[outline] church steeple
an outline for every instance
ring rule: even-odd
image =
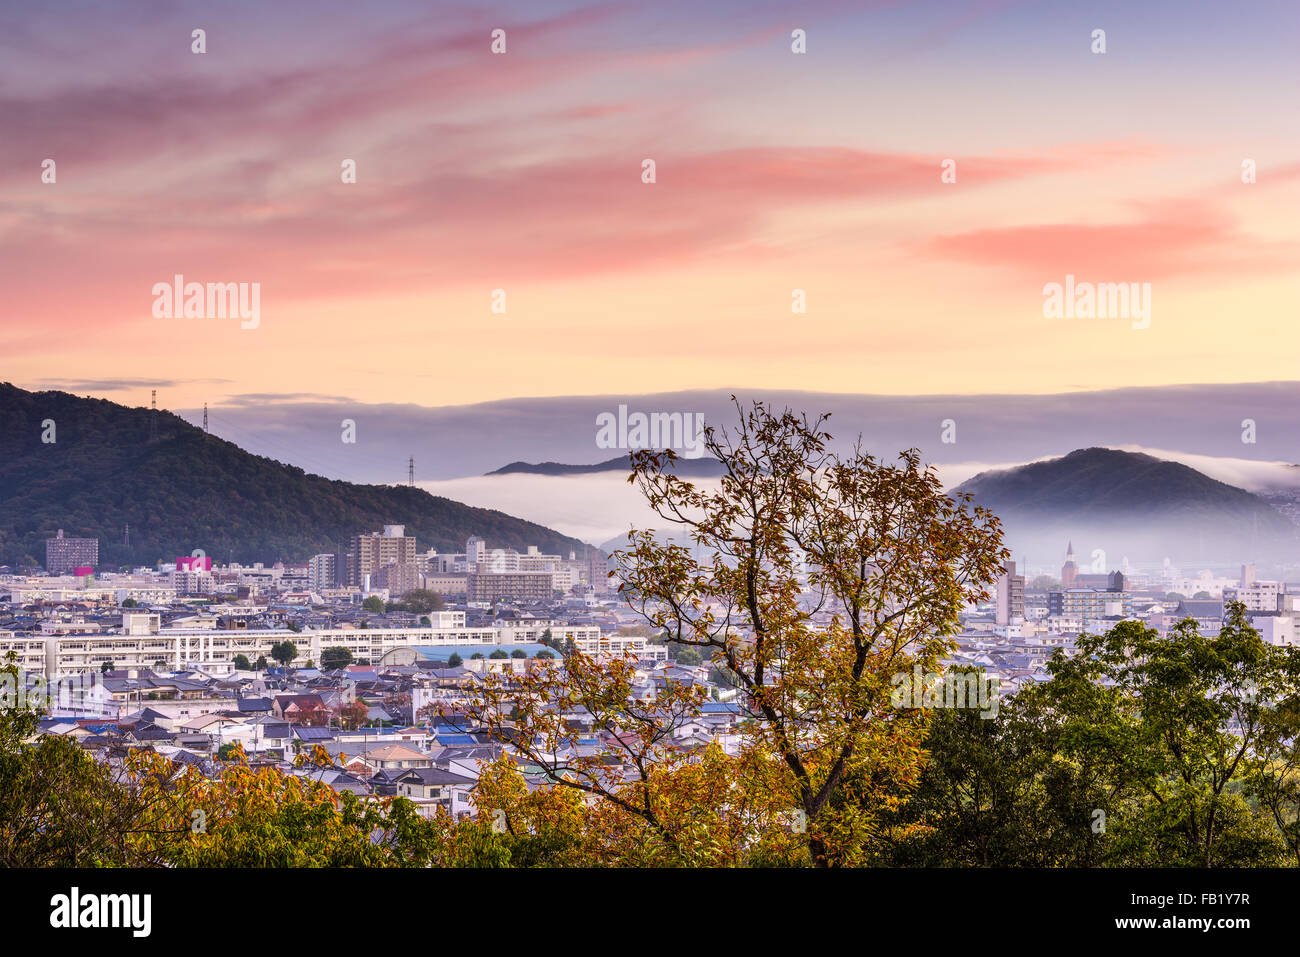
[[[1072,540],[1067,542],[1067,550],[1066,559],[1061,571],[1061,579],[1063,587],[1068,587],[1075,582],[1077,574],[1077,568],[1074,559]]]

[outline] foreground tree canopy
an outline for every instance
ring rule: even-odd
[[[467,727],[484,728],[510,747],[480,774],[469,817],[423,816],[404,798],[364,800],[322,782],[331,760],[323,750],[299,757],[295,774],[251,766],[237,748],[222,755],[225,770],[211,778],[142,750],[97,763],[68,738],[38,737],[35,711],[0,711],[0,865],[189,866],[1238,866],[1300,864],[1300,651],[1265,644],[1236,604],[1217,635],[1201,635],[1190,618],[1163,637],[1133,620],[1079,641],[1074,656],[1055,655],[1045,680],[984,709],[895,698],[898,677],[938,670],[967,603],[985,597],[1006,556],[995,516],[946,494],[913,450],[886,464],[859,450],[833,454],[823,423],[754,405],[730,432],[707,431],[706,448],[724,467],[717,487],[702,488],[675,476],[673,453],[635,452],[632,477],[662,520],[692,545],[669,544],[651,528],[633,533],[617,571],[621,593],[683,660],[704,662],[734,693],[743,721],[728,746],[687,747],[710,687],[673,681],[640,695],[637,663],[629,657],[584,655],[566,646],[562,658],[489,675],[468,709]],[[568,719],[577,713],[594,723],[599,745]],[[342,717],[346,725],[365,720],[360,704]],[[274,657],[292,661],[297,651],[287,642]]]

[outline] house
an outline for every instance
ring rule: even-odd
[[[397,795],[413,800],[422,816],[428,817],[436,813],[437,806],[441,806],[455,816],[461,812],[470,810],[469,794],[476,783],[474,779],[441,768],[425,767],[405,770],[392,779]]]
[[[389,770],[415,768],[431,768],[434,760],[428,755],[401,744],[391,744],[365,751],[359,755],[362,761],[371,768]]]
[[[319,694],[289,694],[275,696],[272,711],[274,715],[294,723],[315,721],[328,714],[327,708]]]

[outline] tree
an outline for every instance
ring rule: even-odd
[[[1074,657],[1058,653],[1049,664],[1050,681],[1027,687],[1003,702],[997,720],[982,720],[974,711],[936,710],[926,743],[932,757],[913,796],[892,821],[890,863],[915,865],[1034,866],[1267,866],[1300,861],[1300,650],[1263,643],[1239,603],[1230,603],[1219,635],[1202,637],[1193,619],[1186,619],[1164,636],[1134,621],[1122,622],[1102,636],[1081,636]]]
[[[268,666],[267,658],[263,655],[260,655],[254,665],[254,670],[259,671],[264,671]]]
[[[1059,580],[1049,575],[1040,575],[1035,577],[1029,585],[1029,590],[1038,591],[1049,591],[1060,586]]]
[[[1122,840],[1116,852],[1128,863],[1149,866],[1195,863],[1205,867],[1277,864],[1284,845],[1267,818],[1249,806],[1245,796],[1284,765],[1287,747],[1274,716],[1278,702],[1295,702],[1300,651],[1267,645],[1251,625],[1241,602],[1230,602],[1218,635],[1201,636],[1194,619],[1186,618],[1164,636],[1136,621],[1123,621],[1103,636],[1079,636],[1074,657],[1055,656],[1048,667],[1052,678],[1043,689],[1053,709],[1064,716],[1065,758],[1087,757],[1097,764],[1122,806]]]
[[[116,669],[113,661],[104,661],[101,666],[101,673],[106,674]]]
[[[510,653],[510,657],[513,659],[527,659],[527,653],[521,649],[516,649]]]
[[[453,668],[461,666],[463,662],[463,660],[459,654],[455,652],[453,652],[448,659],[448,666]]]
[[[293,642],[286,640],[273,645],[271,649],[271,655],[282,667],[286,667],[298,657],[298,651],[296,646]]]
[[[543,660],[552,660],[556,657],[554,653],[548,650],[543,649],[538,651],[535,656],[535,658]]]
[[[128,597],[122,601],[120,607],[125,608],[135,608],[139,607],[136,600]]]
[[[418,614],[427,614],[445,609],[445,604],[441,595],[431,590],[425,589],[415,589],[403,595],[399,607],[403,610]]]
[[[1194,600],[1212,600],[1212,595],[1207,591],[1202,590],[1195,593],[1193,597]]]
[[[1069,761],[1060,753],[1064,742],[1064,717],[1051,707],[1046,697],[1032,687],[1015,696],[999,700],[997,714],[976,708],[937,707],[933,710],[925,745],[931,755],[910,798],[886,817],[884,863],[899,866],[1038,867],[1095,866],[1106,856],[1119,821],[1108,822],[1094,811],[1107,807],[1114,815],[1116,806],[1095,762],[1084,756]],[[948,678],[983,673],[978,669],[953,669]]]
[[[471,655],[471,660],[480,660],[484,658],[484,654],[476,652]]]
[[[353,656],[350,650],[341,646],[333,646],[322,651],[321,665],[324,670],[333,670],[346,667],[353,663]]]
[[[672,731],[698,715],[706,689],[671,684],[649,701],[629,700],[636,670],[634,659],[570,655],[563,669],[540,669],[523,676],[492,676],[480,691],[473,715],[562,785],[585,791],[638,820],[647,838],[674,862],[734,861],[739,854],[789,855],[790,818],[799,816],[794,843],[817,866],[865,861],[878,819],[914,784],[923,763],[924,714],[890,706],[891,676],[934,665],[957,633],[959,609],[986,596],[1006,557],[997,519],[966,496],[950,499],[914,449],[901,454],[899,465],[884,464],[856,447],[844,457],[828,451],[822,423],[757,404],[742,410],[734,433],[706,427],[704,447],[723,467],[718,489],[699,488],[675,474],[673,452],[633,451],[631,475],[660,519],[687,532],[696,548],[664,543],[651,530],[630,532],[630,549],[617,555],[621,593],[654,629],[720,663],[735,675],[747,721],[739,756],[712,756],[706,770],[672,746]],[[618,744],[572,756],[578,737],[561,716],[584,707]],[[502,723],[513,707],[513,728]]]
[[[237,654],[233,660],[233,665],[236,670],[247,671],[252,670],[252,668],[248,658],[242,654]]]
[[[494,659],[505,659],[509,657],[505,651],[501,649],[497,649],[490,653],[489,658]]]
[[[693,666],[701,664],[703,659],[699,649],[692,647],[684,647],[679,650],[676,657],[676,663],[685,666]]]
[[[382,614],[387,610],[383,599],[376,595],[372,595],[363,600],[361,604],[362,609],[370,612]]]
[[[237,743],[228,743],[223,745],[219,748],[216,756],[218,761],[225,762],[236,760],[243,754],[243,748]]]
[[[364,725],[368,719],[369,709],[361,700],[355,700],[341,708],[339,714],[342,727],[347,730],[354,730]]]

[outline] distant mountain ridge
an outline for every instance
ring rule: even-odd
[[[461,551],[469,536],[478,534],[495,547],[539,546],[546,552],[583,552],[591,546],[549,528],[492,510],[476,508],[408,486],[362,485],[327,479],[246,451],[161,410],[157,412],[158,441],[149,442],[151,410],[57,392],[30,392],[0,382],[0,564],[44,563],[44,541],[62,527],[67,537],[98,537],[102,565],[148,564],[201,550],[216,561],[303,561],[315,553],[335,550],[355,534],[380,530],[384,524],[404,524],[422,550]],[[129,523],[131,546],[124,545],[124,529]]]
[[[520,461],[514,462],[486,474],[493,475],[516,474],[536,474],[554,476],[589,474],[601,472],[631,472],[630,455],[624,455],[593,464],[578,465],[553,462],[531,463]],[[678,456],[672,468],[674,474],[684,477],[715,477],[723,474],[723,466],[715,459],[706,457],[693,459]]]
[[[1140,453],[1097,447],[1077,450],[1059,458],[1016,467],[978,473],[953,491],[973,494],[976,503],[989,507],[1003,520],[1012,548],[1062,548],[1067,538],[1083,539],[1085,550],[1097,548],[1138,558],[1165,556],[1181,559],[1247,561],[1257,558],[1299,557],[1300,529],[1258,495],[1211,478],[1183,464]]]

